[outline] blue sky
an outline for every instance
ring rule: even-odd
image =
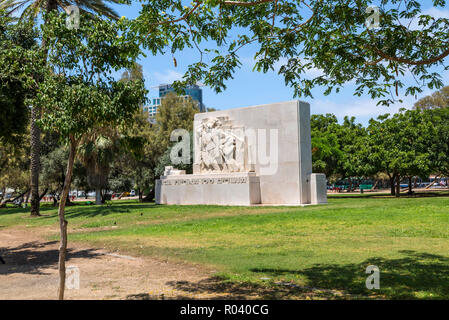
[[[254,51],[249,47],[239,52],[243,63],[240,70],[236,72],[233,79],[227,82],[227,88],[224,92],[217,94],[207,87],[203,87],[203,99],[206,106],[222,110],[232,108],[286,101],[293,99],[293,89],[285,86],[283,78],[274,71],[266,74],[256,72],[252,72]],[[301,100],[310,102],[312,114],[333,113],[341,120],[345,115],[356,117],[359,122],[366,124],[370,118],[386,113],[395,113],[400,107],[411,108],[416,100],[411,96],[401,98],[405,101],[401,104],[396,104],[389,107],[376,106],[378,100],[373,100],[368,96],[357,97],[353,96],[355,86],[349,83],[340,93],[323,96],[323,88],[317,88],[313,91],[314,99],[308,98],[301,98]],[[175,55],[178,63],[177,67],[174,66],[171,54],[154,56],[149,54],[146,58],[142,58],[139,62],[143,66],[144,74],[147,86],[150,91],[149,97],[155,97],[158,93],[154,86],[165,83],[170,83],[181,78],[188,65],[200,58],[196,50],[186,50]],[[133,6],[114,6],[119,14],[128,18],[135,18],[138,14],[141,4],[134,2]],[[449,8],[438,9],[427,6],[423,12],[435,16],[449,18]],[[449,72],[442,74],[444,83],[448,84]],[[418,99],[433,92],[425,89],[423,94],[417,97]],[[309,70],[310,75],[316,74],[320,70]],[[424,1],[420,3],[427,3],[432,1]]]

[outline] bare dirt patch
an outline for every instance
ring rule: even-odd
[[[66,290],[66,299],[144,299],[149,297],[154,299],[193,298],[212,298],[216,295],[213,291],[205,292],[177,288],[176,284],[182,282],[198,282],[203,281],[211,277],[211,271],[192,265],[161,261],[151,258],[133,257],[117,252],[109,252],[103,249],[85,247],[69,242],[67,258],[67,266],[77,266],[80,271],[80,290]],[[0,264],[0,299],[56,299],[57,295],[58,274],[57,265],[59,243],[55,241],[46,241],[38,230],[28,228],[0,229],[0,254],[7,264]]]

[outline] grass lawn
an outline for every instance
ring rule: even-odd
[[[329,298],[337,297],[350,298],[406,298],[449,299],[449,197],[392,198],[380,195],[374,197],[367,195],[346,197],[340,194],[330,196],[328,205],[302,207],[234,207],[212,206],[160,206],[132,201],[113,202],[112,206],[93,206],[81,205],[67,208],[67,218],[69,222],[69,241],[82,241],[135,254],[203,264],[217,271],[217,275],[222,283],[268,290],[270,298],[286,298],[305,297],[300,294],[305,287],[316,293],[316,297]],[[43,206],[42,211],[45,216],[37,218],[28,218],[28,212],[22,209],[0,209],[0,229],[18,225],[30,227],[57,226],[57,211],[52,207]],[[366,268],[371,264],[380,268],[380,290],[369,290],[365,288]],[[49,237],[55,238],[57,234],[49,232]]]

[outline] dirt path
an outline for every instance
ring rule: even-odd
[[[80,289],[66,290],[66,299],[141,299],[150,298],[154,299],[169,298],[214,298],[213,292],[182,289],[184,283],[202,283],[210,278],[211,272],[192,265],[168,263],[149,258],[140,258],[123,255],[119,253],[111,253],[101,249],[84,247],[69,242],[67,266],[75,266],[79,268],[80,276]],[[55,241],[50,242],[43,239],[41,234],[35,229],[15,228],[13,229],[0,229],[0,253],[7,264],[0,264],[0,299],[55,299],[57,295],[58,273],[57,267],[58,251],[59,244]]]

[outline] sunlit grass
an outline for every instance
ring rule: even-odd
[[[80,241],[121,250],[135,254],[202,264],[214,269],[226,281],[274,286],[278,282],[289,282],[302,286],[342,291],[356,297],[375,296],[389,298],[449,298],[449,197],[400,198],[363,196],[359,198],[338,196],[330,196],[329,205],[301,207],[234,207],[212,206],[159,206],[151,204],[140,204],[134,201],[115,202],[110,206],[77,206],[68,208],[67,213],[70,229],[69,241]],[[28,213],[21,209],[3,209],[0,213],[0,226],[7,226],[54,227],[55,233],[48,235],[55,237],[57,230],[56,208],[44,207],[44,217],[28,219]],[[365,268],[372,263],[381,269],[381,289],[375,292],[368,291],[365,286]]]

